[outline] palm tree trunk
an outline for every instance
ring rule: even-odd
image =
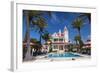
[[[79,34],[80,38],[81,36],[80,28],[78,30]]]
[[[78,30],[80,38],[81,40],[81,33],[79,28]],[[79,53],[81,49],[80,45],[80,41],[79,43],[79,47],[78,51]]]
[[[25,57],[25,59],[23,60],[27,61],[32,59],[31,51],[30,44],[30,31],[29,18],[28,14],[27,12],[26,19],[26,23],[27,21],[26,26],[27,38],[27,51]]]
[[[41,46],[42,35],[41,31],[40,34],[40,44]]]
[[[77,52],[79,52],[78,43],[77,39],[76,42]]]

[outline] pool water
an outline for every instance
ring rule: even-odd
[[[49,54],[48,57],[51,58],[61,58],[74,57],[79,57],[81,56],[76,54],[70,53],[60,53],[62,54],[56,53],[52,53],[54,54]]]

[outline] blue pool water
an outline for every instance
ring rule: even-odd
[[[79,57],[81,56],[76,54],[70,53],[63,53],[59,54],[57,53],[55,54],[54,52],[53,54],[49,54],[48,57],[51,58],[61,58],[74,57]]]

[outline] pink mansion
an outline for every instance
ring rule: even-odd
[[[51,39],[52,45],[51,43],[52,51],[68,51],[68,48],[67,48],[69,40],[68,37],[69,37],[68,32],[68,30],[66,26],[65,26],[63,31],[62,32],[59,28],[59,32],[55,32],[51,35]]]

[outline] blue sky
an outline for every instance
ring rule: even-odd
[[[59,30],[60,29],[61,29],[62,33],[65,26],[66,26],[69,32],[69,40],[72,41],[74,40],[74,38],[78,33],[76,29],[73,29],[71,23],[72,25],[72,22],[82,13],[68,12],[51,12],[51,17],[48,17],[50,16],[46,13],[42,16],[45,18],[46,22],[48,25],[46,28],[47,31],[51,34],[55,33],[53,32],[58,32]],[[83,41],[86,41],[91,34],[91,25],[88,20],[87,17],[85,21],[84,20],[84,25],[82,29],[81,28],[81,33]],[[39,33],[34,30],[30,30],[30,37],[33,38],[37,38],[35,39],[39,40],[39,36],[41,35],[37,34]],[[26,28],[26,18],[27,17],[23,16],[23,37],[24,39]],[[45,10],[44,12],[46,12]]]

